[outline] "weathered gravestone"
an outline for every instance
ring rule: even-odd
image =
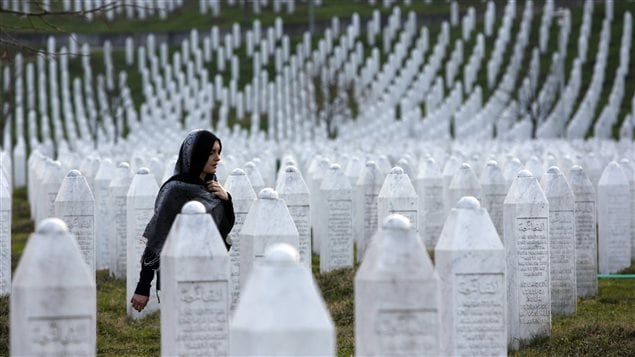
[[[389,215],[383,222],[382,228],[374,236],[355,277],[355,336],[356,356],[393,356],[398,355],[421,356],[439,356],[439,331],[440,327],[439,312],[440,299],[439,292],[439,280],[423,244],[408,220],[402,215]]]
[[[240,233],[246,217],[256,198],[256,195],[246,174],[242,169],[237,168],[232,171],[224,185],[225,189],[232,195],[235,217],[235,223],[229,235],[232,245],[229,251],[231,269],[230,286],[231,309],[234,310],[238,302],[240,291]]]
[[[124,252],[126,256],[126,296],[132,297],[139,279],[139,273],[141,269],[141,258],[145,249],[147,241],[147,237],[143,237],[143,233],[148,223],[151,219],[154,213],[154,204],[159,190],[155,179],[147,168],[140,168],[137,173],[132,179],[126,195],[126,246]],[[148,305],[140,312],[132,308],[132,304],[127,304],[127,315],[133,318],[137,319],[145,316],[159,309],[159,305],[156,296],[156,284],[151,287]]]
[[[458,158],[454,156],[450,156],[445,164],[442,172],[443,176],[444,188],[444,217],[446,217],[452,207],[453,208],[457,202],[449,202],[452,200],[449,196],[449,187],[455,175],[461,167],[461,164]]]
[[[368,161],[362,171],[355,186],[355,190],[354,194],[358,196],[354,201],[353,214],[353,230],[357,248],[357,259],[359,263],[362,260],[372,237],[377,232],[377,198],[384,181],[384,175],[374,161]]]
[[[310,224],[311,220],[310,197],[309,189],[298,169],[294,166],[288,166],[280,179],[276,188],[280,198],[283,199],[286,205],[298,231],[299,237],[299,245],[300,263],[306,265],[310,270],[312,261],[311,250],[311,237]]]
[[[249,179],[252,186],[255,192],[259,192],[265,187],[265,183],[261,173],[258,167],[254,162],[250,161],[244,165],[244,170]]]
[[[528,170],[521,170],[512,184],[504,203],[504,245],[506,250],[507,266],[508,330],[508,346],[513,349],[518,349],[521,342],[530,340],[536,337],[549,336],[551,331],[550,271],[549,262],[549,204],[536,178]]]
[[[631,263],[631,242],[630,235],[631,205],[630,190],[627,178],[619,164],[613,161],[607,165],[599,180],[597,192],[598,250],[599,274],[612,274],[629,267]]]
[[[574,195],[575,203],[574,211],[575,217],[575,234],[576,246],[575,250],[576,254],[576,274],[577,296],[585,297],[596,296],[598,291],[597,278],[597,241],[596,218],[596,196],[593,184],[586,175],[582,167],[576,165],[571,168],[569,176],[571,188]]]
[[[76,241],[71,235],[65,223],[58,218],[48,218],[39,223],[35,232],[29,239],[16,269],[13,282],[10,312],[11,334],[11,355],[18,356],[94,356],[96,352],[96,289],[94,273],[86,263]]]
[[[409,220],[411,226],[418,235],[418,196],[408,176],[402,168],[397,166],[392,169],[385,179],[377,199],[378,210],[378,222],[383,222],[386,217],[392,214],[399,214],[405,217]]]
[[[542,175],[541,184],[549,204],[549,244],[551,295],[551,306],[552,314],[574,314],[577,306],[576,269],[575,262],[576,258],[575,249],[576,244],[575,237],[575,198],[565,177],[557,167],[552,166]]]
[[[311,195],[311,206],[313,209],[311,220],[312,232],[312,246],[313,252],[320,254],[321,244],[319,240],[320,238],[320,229],[321,229],[319,220],[321,216],[318,212],[321,208],[323,198],[320,192],[320,188],[325,175],[329,171],[330,162],[328,159],[321,156],[316,156],[311,162],[308,169],[308,178]]]
[[[37,198],[43,201],[37,206],[42,207],[42,211],[38,209],[37,222],[39,222],[48,217],[55,217],[55,200],[62,182],[65,176],[65,174],[61,164],[59,161],[47,161],[45,167],[45,175],[41,184],[41,197]]]
[[[132,179],[132,175],[129,164],[124,161],[118,164],[109,186],[109,199],[108,203],[110,206],[112,219],[109,232],[110,238],[110,248],[109,246],[111,261],[110,265],[111,273],[117,278],[122,278],[126,276],[126,259],[127,235],[126,231],[127,227],[126,196]]]
[[[230,324],[230,356],[334,356],[336,347],[335,327],[310,271],[299,263],[299,255],[293,247],[285,244],[275,244],[266,251],[264,261],[254,268],[245,286],[238,306]]]
[[[444,212],[443,189],[443,176],[434,159],[428,158],[421,165],[416,182],[417,192],[419,199],[419,215],[418,219],[419,225],[419,231],[427,250],[431,250],[435,247],[441,232],[445,216]]]
[[[448,195],[450,207],[454,207],[460,198],[467,196],[473,196],[478,200],[481,198],[482,188],[474,171],[469,163],[463,163],[452,179],[448,189]]]
[[[252,207],[246,217],[240,235],[240,274],[241,290],[244,288],[250,273],[254,267],[260,263],[264,256],[265,250],[270,246],[276,243],[287,243],[297,249],[299,245],[299,235],[292,218],[283,200],[279,199],[278,193],[271,188],[265,188],[259,192],[258,200],[253,203]]]
[[[486,209],[498,233],[499,237],[503,238],[503,205],[507,192],[508,185],[506,183],[502,172],[496,161],[490,159],[481,174],[480,183],[482,189],[481,206]]]
[[[95,198],[95,208],[96,212],[95,219],[95,235],[96,253],[97,269],[106,269],[110,267],[111,260],[109,247],[111,246],[109,240],[111,236],[109,233],[109,227],[112,223],[111,206],[108,204],[109,200],[109,185],[114,174],[115,168],[113,161],[107,158],[101,161],[100,166],[95,176],[93,193]]]
[[[76,239],[81,251],[84,260],[91,270],[94,280],[95,274],[95,231],[94,227],[95,213],[95,203],[93,195],[86,180],[78,170],[70,170],[62,182],[57,196],[55,200],[55,215],[66,223],[70,232]]]
[[[631,240],[631,257],[635,256],[635,192],[635,167],[629,159],[624,158],[619,161],[620,167],[622,167],[629,183],[630,192],[631,200],[631,228],[630,232]]]
[[[451,210],[435,249],[435,262],[440,281],[441,303],[439,309],[441,318],[440,341],[440,355],[455,356],[507,356],[507,341],[506,337],[507,325],[507,300],[505,275],[506,267],[505,249],[487,212],[474,197],[462,197],[455,208]]]
[[[210,215],[206,213],[204,206],[200,202],[192,201],[184,205],[181,212],[175,219],[161,254],[162,305],[161,312],[161,354],[165,356],[190,355],[221,356],[227,355],[229,351],[230,281],[230,261],[223,240]]]
[[[322,181],[319,193],[321,197],[318,208],[315,213],[318,217],[320,249],[320,272],[324,273],[335,269],[353,266],[352,208],[352,188],[339,164],[332,164]]]
[[[12,218],[11,209],[12,205],[11,192],[9,188],[9,183],[3,170],[0,167],[0,296],[2,296],[10,294],[11,288],[11,216]]]

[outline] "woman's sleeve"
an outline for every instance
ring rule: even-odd
[[[228,192],[228,200],[222,201],[224,213],[223,217],[221,221],[218,225],[219,231],[228,250],[231,245],[232,244],[228,244],[226,239],[228,235],[233,227],[235,222],[235,216],[232,199],[231,195]]]
[[[150,249],[146,247],[142,256],[141,261],[141,270],[139,280],[135,289],[135,293],[143,296],[149,296],[152,280],[154,279],[154,275],[155,271],[159,269],[160,265],[160,256],[155,253]]]

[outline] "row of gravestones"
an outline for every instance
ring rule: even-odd
[[[562,264],[567,252],[560,247],[574,244],[558,240],[563,232],[574,230],[573,197],[562,175],[555,169],[550,169],[543,185],[560,196],[558,200],[547,200],[537,180],[526,170],[518,174],[506,199],[504,247],[488,214],[474,197],[463,197],[450,213],[435,249],[436,272],[415,229],[405,216],[390,215],[373,240],[355,279],[356,343],[358,355],[407,353],[417,355],[506,354],[508,346],[513,349],[522,341],[550,334],[552,312],[571,313],[575,311],[575,286],[561,287],[561,272],[552,265]],[[243,293],[233,317],[230,312],[231,264],[212,221],[199,203],[188,203],[176,220],[162,254],[164,288],[161,343],[162,354],[202,353],[218,355],[309,354],[333,355],[335,346],[334,327],[308,270],[299,263],[300,257],[293,248],[274,246],[281,241],[298,248],[298,233],[284,204],[273,190],[264,189],[254,210],[260,212],[248,215],[241,231],[241,245],[253,260]],[[27,246],[16,272],[11,310],[12,353],[16,355],[45,352],[94,354],[96,335],[95,281],[82,261],[80,250],[63,223],[50,218],[42,222]],[[49,311],[49,294],[32,294],[34,286],[37,290],[55,289],[64,303]],[[624,179],[620,167],[611,163],[601,181]],[[47,254],[49,267],[38,263],[42,254]],[[587,179],[584,183],[592,198],[592,185]],[[616,213],[605,211],[600,202],[599,215]],[[628,197],[628,190],[610,194]],[[584,209],[587,219],[594,217],[594,213]],[[569,291],[567,299],[555,293]],[[622,220],[611,227],[624,228]],[[83,303],[74,303],[71,296]],[[51,336],[53,330],[62,332]],[[550,258],[557,251],[556,260]]]
[[[434,161],[428,160],[417,181],[416,191],[408,176],[415,176],[406,160],[399,160],[395,169],[384,179],[376,164],[370,161],[361,172],[359,160],[351,159],[346,167],[347,173],[338,165],[329,165],[327,159],[312,161],[318,164],[308,170],[312,191],[322,193],[312,197],[309,207],[309,189],[302,183],[298,189],[303,198],[298,200],[297,213],[306,220],[310,216],[314,218],[311,224],[314,228],[313,251],[323,256],[321,270],[326,271],[339,267],[352,265],[352,242],[347,238],[352,235],[359,248],[359,257],[363,256],[365,248],[376,227],[377,215],[381,218],[391,212],[399,212],[409,217],[417,230],[421,231],[428,249],[433,249],[443,215],[438,208],[443,206],[446,213],[459,197],[470,194],[479,197],[488,209],[500,234],[502,230],[502,203],[509,185],[505,183],[505,176],[512,178],[522,165],[518,162],[503,175],[495,162],[488,162],[479,182],[469,163],[452,168],[446,164],[443,177],[435,168]],[[129,165],[123,164],[115,171],[110,160],[104,160],[102,167],[93,169],[94,179],[86,177],[91,184],[73,191],[89,197],[88,191],[94,191],[94,198],[68,197],[70,201],[83,202],[98,199],[97,207],[104,210],[94,220],[83,213],[74,218],[70,224],[73,231],[76,226],[90,248],[91,262],[95,260],[92,255],[96,249],[102,262],[97,264],[98,268],[110,267],[116,276],[124,276],[126,271],[126,249],[129,238],[126,232],[128,225],[132,224],[132,229],[140,230],[149,217],[156,192],[148,192],[143,217],[127,217],[126,202],[132,189]],[[36,221],[56,214],[56,200],[63,177],[61,164],[48,160],[39,161],[45,167],[42,171],[34,170],[31,176],[39,185],[30,186],[34,201]],[[264,182],[253,162],[244,166],[253,174],[243,181],[251,183],[243,188],[229,180],[234,173],[225,181],[232,191],[248,192],[252,186],[258,191],[264,186]],[[297,227],[302,226],[304,248],[309,240],[308,223],[299,223],[294,216]],[[531,160],[526,164],[538,177],[542,175],[541,169],[534,167]],[[623,160],[624,169],[631,170],[630,161]],[[304,258],[309,255],[307,249],[301,249],[301,253]],[[110,221],[110,217],[116,221],[115,225],[103,224]],[[627,183],[632,184],[632,174],[627,176]],[[247,205],[241,213],[246,216],[249,210]],[[285,182],[281,174],[277,185]],[[116,237],[113,242],[103,237]],[[309,215],[311,205],[315,214]],[[79,213],[91,211],[80,208]],[[294,162],[284,163],[283,168]],[[446,179],[445,170],[451,175]],[[324,231],[319,227],[330,227]],[[142,245],[135,250],[143,250]],[[324,251],[323,246],[331,248]],[[112,230],[103,229],[104,225]],[[88,233],[94,229],[95,234]]]

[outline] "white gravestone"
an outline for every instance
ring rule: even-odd
[[[139,273],[141,269],[141,258],[145,249],[147,241],[147,237],[143,237],[144,230],[154,213],[154,205],[159,189],[156,183],[156,180],[147,168],[140,168],[137,173],[132,179],[126,195],[126,244],[124,252],[126,256],[126,295],[131,297],[134,293],[136,285],[139,280]],[[140,312],[132,308],[132,304],[127,304],[127,315],[136,319],[146,316],[160,308],[156,297],[156,284],[151,287],[148,305]]]
[[[55,215],[66,223],[70,232],[76,239],[82,253],[84,260],[91,270],[94,278],[95,274],[95,231],[94,227],[95,213],[95,203],[93,195],[86,180],[78,170],[70,170],[62,182],[57,196],[55,200]]]
[[[631,257],[635,256],[635,217],[634,213],[635,209],[635,167],[632,162],[628,159],[624,158],[619,161],[619,163],[627,177],[629,183],[631,199],[631,248]]]
[[[0,167],[0,296],[9,295],[11,290],[11,219],[12,199],[8,179]]]
[[[335,269],[353,266],[353,254],[352,215],[352,189],[348,179],[339,164],[332,164],[323,179],[319,193],[321,195],[320,206],[317,211],[318,216],[320,251],[320,272],[324,273]]]
[[[265,186],[263,178],[259,169],[254,162],[250,161],[245,164],[244,169],[248,177],[255,192],[260,192]]]
[[[161,254],[162,305],[161,312],[161,354],[165,356],[190,355],[222,356],[228,355],[229,349],[230,291],[230,261],[223,240],[210,215],[206,214],[204,206],[200,202],[192,201],[184,205],[181,212],[175,219]]]
[[[454,207],[460,198],[467,196],[472,196],[480,200],[482,188],[474,171],[468,163],[463,163],[454,176],[448,188],[448,195],[450,207]]]
[[[460,161],[454,156],[450,156],[446,162],[442,171],[444,184],[444,190],[443,194],[444,198],[444,218],[449,213],[450,209],[455,206],[456,202],[450,202],[449,191],[449,187],[455,175],[461,167]]]
[[[126,196],[132,179],[129,163],[122,162],[118,164],[112,179],[109,185],[109,202],[112,220],[110,226],[110,254],[111,258],[110,269],[112,274],[117,278],[122,278],[126,276],[126,262],[127,232],[127,215],[126,211],[127,207],[127,200]]]
[[[505,250],[489,214],[474,197],[462,197],[455,208],[451,210],[447,219],[435,250],[435,266],[440,279],[441,303],[439,310],[441,318],[440,341],[440,355],[455,356],[507,356],[507,341],[506,337],[507,325],[507,300],[505,275],[506,267]]]
[[[278,184],[276,188],[280,198],[284,200],[297,229],[299,236],[299,246],[300,262],[310,269],[312,265],[310,224],[311,220],[310,197],[309,189],[298,169],[294,166],[288,166],[285,170],[285,172]]]
[[[571,168],[569,176],[570,180],[570,184],[575,200],[574,212],[575,216],[576,266],[576,274],[577,296],[586,297],[596,296],[598,291],[597,276],[597,240],[596,217],[596,196],[593,184],[586,175],[582,167],[576,165]]]
[[[436,245],[442,229],[445,215],[444,211],[443,188],[443,176],[434,159],[428,158],[422,164],[416,182],[419,201],[419,231],[427,250],[433,250]]]
[[[378,222],[383,222],[386,217],[392,214],[398,214],[406,217],[409,221],[411,226],[418,235],[418,196],[408,176],[401,167],[395,166],[386,177],[378,196]]]
[[[512,184],[504,203],[504,245],[506,250],[507,264],[508,328],[508,346],[512,349],[518,349],[521,342],[530,340],[536,337],[549,336],[551,331],[550,273],[549,260],[549,204],[536,178],[528,170],[521,170]]]
[[[374,161],[368,161],[363,169],[355,186],[355,193],[358,197],[354,200],[353,215],[353,230],[357,248],[357,261],[361,262],[373,236],[376,232],[378,228],[377,222],[377,199],[384,181],[385,176]]]
[[[503,233],[503,206],[504,200],[507,194],[507,190],[508,186],[505,181],[502,171],[495,160],[490,160],[487,163],[481,174],[480,183],[482,189],[481,206],[487,210],[490,217],[496,228],[498,234],[502,239]]]
[[[549,203],[549,248],[551,292],[551,306],[552,314],[571,314],[575,313],[577,305],[575,253],[575,199],[572,191],[565,177],[557,167],[551,166],[543,175],[541,179],[541,185]]]
[[[231,194],[235,216],[235,222],[229,235],[232,245],[229,251],[231,270],[230,282],[231,296],[231,309],[234,310],[238,302],[240,291],[240,232],[246,217],[249,211],[257,197],[245,172],[241,169],[237,168],[232,171],[224,185],[225,189]]]
[[[252,269],[262,261],[266,249],[270,246],[276,243],[287,243],[297,249],[299,245],[299,235],[292,218],[283,200],[280,199],[278,193],[271,188],[265,188],[259,192],[258,200],[255,201],[245,219],[240,235],[240,279],[241,291],[245,285]]]
[[[320,211],[323,199],[322,195],[320,193],[320,188],[325,175],[328,171],[331,162],[326,158],[319,156],[312,160],[308,168],[308,178],[310,190],[313,194],[311,196],[311,207],[313,207],[311,220],[312,230],[312,248],[314,253],[320,254],[320,226],[319,228]]]
[[[294,248],[286,244],[275,244],[266,251],[263,263],[255,267],[245,286],[237,309],[230,324],[230,356],[335,356],[336,348],[335,326],[309,269],[299,263],[299,255]]]
[[[439,292],[439,279],[423,244],[408,219],[400,215],[390,215],[383,221],[382,228],[376,233],[355,276],[355,343],[357,356],[439,356],[439,330],[441,326],[439,316],[440,297]]]
[[[598,182],[597,196],[598,252],[599,274],[612,274],[631,266],[631,254],[630,223],[631,207],[630,190],[628,180],[621,167],[614,161],[607,165]]]
[[[58,218],[48,218],[38,224],[36,231],[28,241],[15,272],[12,289],[10,312],[11,355],[18,356],[94,356],[96,352],[96,288],[94,274],[86,264],[76,241],[71,235],[65,223]]]
[[[110,267],[110,256],[109,227],[112,223],[111,208],[109,204],[109,185],[114,173],[115,167],[111,159],[106,158],[100,162],[100,166],[95,176],[93,193],[95,198],[95,208],[96,212],[95,219],[95,237],[96,251],[97,269],[106,269]]]
[[[61,163],[58,161],[51,161],[46,163],[46,175],[43,179],[42,184],[42,197],[36,199],[42,200],[41,202],[42,212],[38,212],[38,222],[39,222],[48,217],[55,217],[55,200],[62,182],[65,176]]]

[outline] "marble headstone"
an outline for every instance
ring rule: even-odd
[[[8,178],[7,180],[5,174],[0,168],[0,296],[9,295],[11,290],[11,216],[12,200],[10,192]]]
[[[286,243],[292,246],[297,250],[299,243],[299,235],[292,218],[283,200],[280,199],[278,193],[271,188],[265,188],[259,192],[258,199],[253,203],[252,207],[246,217],[240,235],[240,274],[241,290],[245,285],[252,269],[262,261],[265,252],[268,247],[276,243]]]
[[[84,260],[91,270],[94,278],[95,274],[95,228],[94,224],[95,218],[95,203],[93,195],[86,180],[78,170],[70,170],[62,182],[57,196],[55,200],[55,215],[66,223],[70,232],[76,239]]]
[[[374,237],[364,259],[355,275],[355,343],[357,356],[393,356],[398,355],[421,356],[439,356],[439,330],[441,326],[439,315],[440,298],[439,291],[439,280],[424,245],[406,217],[394,214],[385,218],[381,228]]]
[[[631,263],[631,239],[630,235],[631,205],[630,190],[628,180],[623,170],[618,163],[613,161],[607,165],[599,180],[597,187],[597,196],[598,254],[599,274],[612,274],[629,267]]]
[[[201,203],[195,201],[191,201],[184,205],[174,222],[161,253],[161,281],[163,294],[161,313],[161,354],[165,356],[196,355],[218,356],[229,355],[230,287],[230,260],[222,238],[214,222]]]
[[[298,169],[294,166],[288,166],[277,185],[276,190],[281,198],[285,203],[298,231],[299,237],[299,246],[300,262],[310,269],[312,261],[311,250],[311,237],[310,224],[311,220],[310,197],[309,189]]]
[[[353,215],[353,230],[356,241],[357,251],[357,259],[359,263],[363,258],[367,249],[371,239],[378,229],[377,222],[377,200],[379,193],[384,181],[385,176],[374,161],[368,161],[362,171],[355,186],[355,190],[354,194],[358,197],[354,200]]]
[[[506,250],[507,264],[508,327],[508,346],[512,349],[518,349],[521,342],[530,340],[536,337],[550,336],[551,330],[550,272],[549,259],[549,204],[536,178],[528,170],[521,170],[512,184],[504,202],[504,245]]]
[[[231,309],[234,310],[238,302],[240,291],[240,232],[247,215],[257,197],[245,172],[241,169],[237,168],[232,171],[224,185],[225,189],[231,194],[235,216],[235,223],[229,235],[232,245],[229,251],[231,270],[230,284],[231,294]]]
[[[378,222],[383,222],[386,217],[392,214],[398,214],[406,217],[409,221],[411,226],[418,235],[418,196],[408,176],[401,167],[395,166],[386,177],[378,196]]]
[[[148,238],[143,236],[143,232],[154,213],[154,205],[159,190],[154,177],[147,168],[140,168],[133,177],[126,195],[126,225],[127,243],[125,251],[126,257],[126,295],[131,297],[134,293],[139,277],[139,273],[141,269],[141,258],[145,249]],[[148,304],[145,309],[139,312],[132,308],[132,304],[127,304],[127,315],[136,319],[146,316],[160,308],[156,297],[156,283],[151,288]]]
[[[97,269],[105,269],[110,267],[111,260],[109,248],[110,244],[109,240],[111,236],[108,229],[111,224],[112,219],[111,212],[111,208],[109,204],[109,185],[114,173],[115,167],[111,159],[106,158],[100,161],[100,166],[94,178],[94,187],[93,191],[95,199],[95,208],[96,212],[95,219],[95,235],[96,253]]]
[[[417,192],[419,199],[419,215],[418,219],[419,225],[419,231],[427,250],[433,250],[439,238],[442,229],[445,216],[444,212],[443,189],[443,176],[434,159],[428,158],[422,164],[416,182]]]
[[[551,304],[552,314],[571,314],[575,313],[577,305],[575,253],[575,199],[572,191],[565,177],[557,167],[551,166],[543,175],[541,179],[541,185],[549,203],[549,243],[551,294]]]
[[[126,196],[132,179],[132,174],[128,162],[122,162],[118,164],[109,186],[109,198],[108,203],[110,206],[112,219],[109,232],[110,236],[110,253],[111,261],[110,266],[111,274],[118,278],[123,278],[126,274],[126,266],[127,228],[127,200]]]
[[[586,175],[582,167],[576,165],[571,168],[569,176],[571,189],[574,195],[575,203],[574,212],[575,216],[576,266],[576,274],[577,296],[586,297],[596,296],[598,291],[597,276],[597,240],[596,217],[596,196],[593,184]]]
[[[487,163],[481,174],[480,183],[482,190],[481,207],[487,210],[500,238],[503,234],[503,205],[507,192],[508,185],[506,183],[502,172],[496,161],[490,160]]]
[[[72,237],[65,223],[58,218],[48,218],[39,223],[35,232],[28,241],[15,272],[10,303],[10,342],[11,354],[15,356],[33,356],[37,355],[58,356],[94,356],[96,352],[96,330],[97,298],[94,271],[86,264],[76,240]]]
[[[262,264],[255,266],[244,288],[241,298],[230,325],[230,356],[334,356],[336,351],[335,327],[311,273],[305,266],[299,263],[299,255],[294,247],[284,244],[274,244],[266,250]]]
[[[353,266],[352,208],[352,188],[348,179],[338,164],[332,164],[325,175],[320,188],[320,208],[314,213],[318,215],[320,250],[320,272],[324,273],[335,269]]]
[[[441,318],[440,341],[440,355],[455,356],[507,356],[507,341],[506,337],[507,325],[507,300],[505,274],[506,268],[505,250],[487,210],[481,207],[478,201],[473,197],[462,197],[454,208],[450,211],[435,249],[435,266],[440,279],[441,303],[439,308]]]

